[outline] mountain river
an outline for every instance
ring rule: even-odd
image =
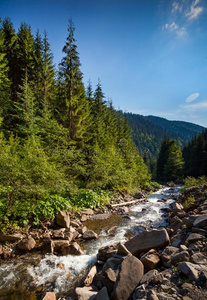
[[[148,197],[148,201],[139,203],[130,207],[127,218],[112,216],[110,220],[96,221],[99,227],[99,239],[88,242],[84,245],[86,255],[78,256],[69,255],[65,256],[58,256],[50,254],[43,256],[39,254],[29,254],[10,260],[0,262],[0,300],[37,300],[42,299],[43,291],[54,291],[58,297],[66,297],[81,281],[86,275],[89,269],[95,263],[98,249],[106,245],[127,240],[128,236],[137,234],[146,228],[153,227],[166,226],[165,213],[165,209],[168,208],[180,191],[179,187],[174,188],[164,187]],[[118,226],[114,236],[108,236],[106,232],[110,223],[110,226]],[[86,227],[95,230],[96,224],[93,224],[93,228],[90,228],[90,221]]]

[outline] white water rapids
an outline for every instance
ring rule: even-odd
[[[129,208],[129,219],[123,219],[123,224],[117,228],[115,235],[116,236],[110,237],[106,235],[106,231],[102,229],[99,239],[88,243],[86,251],[86,255],[78,256],[66,255],[68,256],[58,256],[50,254],[45,255],[39,262],[37,258],[30,256],[23,258],[18,258],[7,262],[3,262],[0,266],[0,291],[4,289],[7,291],[17,286],[20,281],[22,286],[29,291],[43,285],[46,291],[53,291],[59,295],[64,296],[76,286],[86,274],[90,266],[95,262],[98,249],[106,245],[126,240],[125,234],[127,233],[136,234],[144,230],[144,228],[164,226],[166,225],[163,209],[169,208],[170,204],[174,201],[174,197],[179,194],[179,188],[173,189],[165,187],[149,196],[147,202],[141,202]],[[12,297],[8,298],[8,291],[6,297],[0,295],[0,299],[36,299],[34,298]]]

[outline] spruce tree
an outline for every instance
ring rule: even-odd
[[[60,74],[59,87],[61,90],[59,93],[59,97],[58,101],[60,105],[58,109],[60,114],[63,125],[69,129],[69,140],[73,143],[82,144],[88,140],[88,135],[87,130],[90,125],[90,115],[89,104],[86,98],[84,86],[82,81],[83,75],[80,69],[81,63],[80,65],[79,55],[77,51],[76,41],[74,35],[75,28],[73,24],[72,20],[69,20],[68,35],[66,43],[63,48],[64,56],[60,65]]]

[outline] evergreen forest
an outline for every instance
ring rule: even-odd
[[[0,35],[0,176],[0,213],[1,227],[25,225],[29,223],[38,224],[41,220],[50,219],[60,210],[70,206],[77,208],[95,207],[107,202],[112,192],[120,192],[149,187],[150,177],[148,170],[131,137],[131,130],[128,124],[127,116],[120,111],[115,110],[111,102],[106,101],[100,80],[98,81],[94,92],[90,80],[87,87],[84,86],[80,60],[75,37],[75,28],[73,22],[69,19],[68,32],[63,50],[63,57],[56,70],[46,31],[42,37],[38,30],[33,36],[31,28],[28,24],[22,23],[16,32],[10,19],[6,19],[1,22]]]

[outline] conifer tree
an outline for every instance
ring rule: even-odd
[[[60,75],[59,88],[61,88],[60,97],[58,100],[60,104],[59,110],[62,120],[63,124],[69,129],[69,141],[77,143],[82,144],[88,139],[87,134],[87,130],[90,125],[90,117],[89,104],[86,98],[84,86],[82,80],[83,76],[80,70],[81,63],[80,65],[79,55],[77,51],[76,41],[74,35],[75,28],[73,24],[72,20],[69,20],[68,35],[66,43],[63,49],[63,51],[65,54],[60,65]]]

